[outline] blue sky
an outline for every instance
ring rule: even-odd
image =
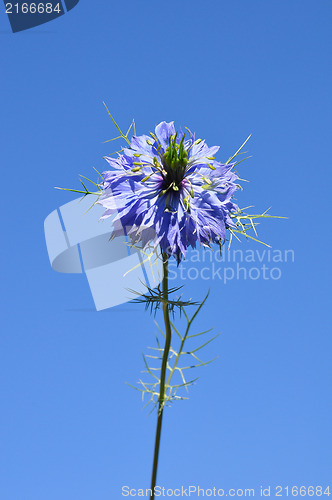
[[[156,415],[146,416],[137,393],[123,383],[137,381],[143,366],[141,352],[154,343],[154,320],[138,305],[128,304],[96,313],[85,276],[57,274],[50,268],[43,232],[43,220],[52,211],[75,197],[53,189],[54,185],[77,186],[79,173],[90,177],[93,167],[102,170],[105,165],[102,156],[113,151],[103,142],[116,134],[102,103],[104,99],[124,129],[135,118],[138,133],[146,133],[162,120],[175,120],[177,126],[188,126],[211,144],[220,144],[219,160],[226,160],[251,132],[248,148],[252,158],[241,165],[241,175],[250,181],[238,196],[240,206],[254,205],[258,213],[272,206],[271,213],[288,216],[287,220],[268,220],[260,225],[259,236],[276,250],[294,250],[295,262],[281,263],[281,279],[231,280],[226,285],[219,280],[184,280],[186,292],[199,301],[210,287],[211,295],[197,322],[197,328],[214,326],[221,335],[207,347],[205,356],[220,355],[214,363],[200,370],[200,380],[190,391],[190,400],[174,404],[165,415],[158,483],[169,488],[192,484],[207,488],[255,488],[258,493],[260,486],[331,485],[331,383],[330,284],[331,80],[331,3],[327,1],[239,1],[125,2],[81,2],[72,11],[44,26],[13,35],[3,10],[0,15],[1,77],[2,253],[2,332],[0,338],[0,388],[2,407],[0,418],[0,498],[7,500],[101,500],[121,497],[121,486],[149,487]],[[257,243],[242,241],[232,248],[263,250]]]

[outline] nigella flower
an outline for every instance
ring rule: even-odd
[[[105,158],[113,169],[103,172],[102,194],[98,202],[106,209],[103,219],[117,212],[115,220],[119,220],[135,241],[141,241],[144,247],[152,239],[168,256],[174,256],[179,263],[189,246],[195,248],[197,242],[208,247],[213,243],[222,244],[225,240],[227,228],[235,227],[230,214],[238,210],[231,198],[237,187],[237,176],[232,170],[233,164],[223,164],[216,161],[214,155],[218,152],[219,146],[210,147],[201,139],[196,140],[193,134],[188,130],[189,137],[187,141],[184,132],[175,132],[174,123],[161,122],[155,129],[155,134],[132,137],[130,144],[117,158]]]

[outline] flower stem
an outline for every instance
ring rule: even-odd
[[[154,490],[156,485],[156,481],[158,464],[160,442],[165,396],[165,383],[168,359],[171,342],[171,328],[169,315],[168,296],[168,258],[167,254],[163,252],[162,254],[163,264],[163,279],[162,283],[163,301],[163,312],[165,327],[165,331],[166,335],[162,361],[160,380],[160,384],[157,425],[156,432],[154,454],[151,487],[151,499],[155,499]]]

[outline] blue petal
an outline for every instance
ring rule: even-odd
[[[160,123],[155,127],[155,134],[165,153],[165,151],[169,143],[169,137],[175,134],[175,131],[174,122],[170,122],[168,123],[164,121]]]

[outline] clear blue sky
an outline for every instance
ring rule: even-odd
[[[200,371],[200,381],[190,390],[190,399],[166,410],[158,483],[170,487],[192,484],[207,487],[259,489],[260,485],[331,485],[332,437],[330,292],[331,288],[330,186],[331,182],[331,2],[326,0],[237,1],[95,2],[82,0],[71,12],[46,25],[13,35],[3,9],[0,14],[1,66],[2,270],[2,332],[0,338],[0,442],[0,498],[6,500],[101,500],[121,498],[121,485],[128,484],[135,488],[149,487],[156,415],[146,416],[137,393],[123,383],[137,381],[143,366],[141,351],[154,342],[154,320],[138,305],[130,304],[96,313],[85,276],[57,274],[50,268],[43,233],[43,221],[51,211],[75,197],[53,189],[54,185],[76,186],[78,173],[89,176],[93,167],[104,169],[102,156],[112,151],[103,141],[114,136],[114,129],[101,103],[105,100],[124,128],[135,117],[139,134],[147,132],[163,119],[190,128],[213,144],[221,144],[219,159],[225,161],[251,132],[249,150],[253,158],[242,164],[241,175],[251,181],[238,196],[241,206],[254,205],[258,212],[272,206],[273,213],[290,217],[285,221],[267,221],[260,225],[259,235],[275,249],[294,249],[295,262],[283,263],[281,280],[233,280],[225,285],[219,280],[185,282],[189,295],[200,300],[209,286],[212,294],[196,326],[213,326],[221,335],[206,349],[206,355],[219,354],[218,360]],[[233,248],[262,250],[258,244],[243,242]]]

